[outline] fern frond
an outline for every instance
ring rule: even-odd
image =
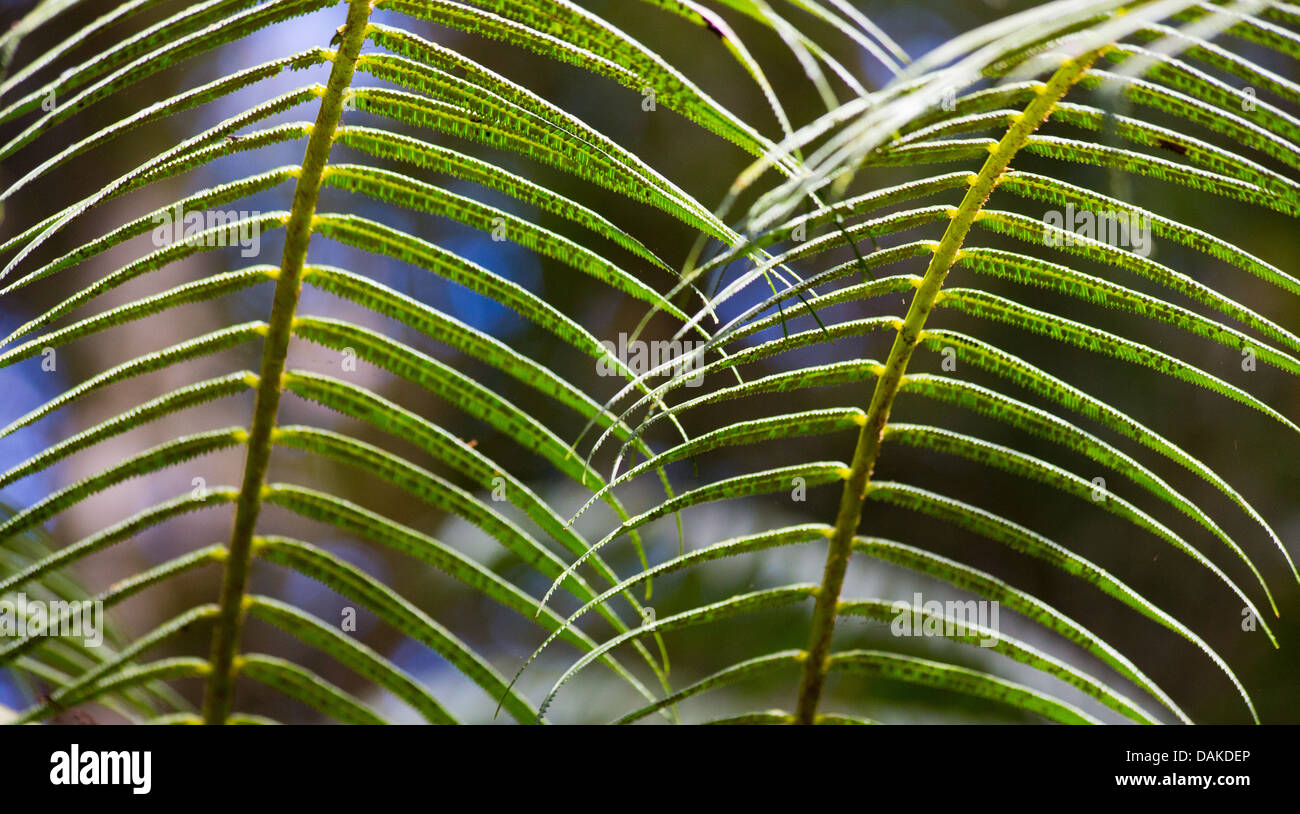
[[[1221,671],[1253,721],[1263,714],[1233,648],[1154,581],[1208,580],[1205,605],[1237,610],[1279,648],[1286,628],[1262,620],[1260,592],[1276,617],[1292,589],[1257,548],[1267,539],[1300,584],[1291,553],[1265,517],[1270,479],[1245,482],[1142,396],[1146,383],[1204,397],[1252,421],[1250,444],[1288,450],[1300,439],[1300,420],[1276,388],[1300,377],[1299,279],[1282,252],[1216,215],[1231,206],[1270,228],[1300,215],[1300,86],[1271,60],[1300,58],[1300,11],[1289,5],[1120,0],[1046,2],[958,34],[914,60],[852,0],[647,0],[624,11],[665,28],[645,33],[572,0],[208,0],[182,10],[130,0],[80,20],[64,2],[43,3],[0,36],[0,159],[7,163],[0,297],[13,321],[0,344],[0,373],[59,372],[0,422],[21,453],[0,470],[0,489],[23,488],[22,506],[0,516],[0,591],[168,609],[130,637],[114,629],[105,649],[31,630],[0,646],[0,664],[44,688],[15,720],[36,723],[94,703],[131,722],[268,724],[309,717],[369,725],[404,715],[439,724],[484,720],[493,703],[520,724],[546,723],[562,687],[583,686],[583,718],[632,723],[720,698],[709,724],[872,724],[891,712],[860,689],[894,681],[923,697],[968,699],[981,714],[1025,713],[1053,723],[1192,721],[1198,699],[1172,699],[1144,654],[1124,654],[1090,615],[1113,602],[1153,640],[1189,643],[1192,669]],[[881,591],[852,595],[874,569],[1006,607],[1025,635]],[[841,619],[890,623],[902,614],[946,630],[954,644],[984,646],[990,659],[854,632]],[[260,577],[268,571],[370,609],[384,633],[356,632]],[[1143,247],[1048,220],[1053,208],[1113,214],[1143,229]],[[990,499],[984,477],[1063,501],[1053,528],[1023,505]],[[474,691],[448,693],[392,644],[418,643]],[[236,484],[183,492],[163,483],[226,461],[240,463]],[[1243,380],[1218,364],[1224,352],[1262,363],[1270,378]],[[1086,548],[1071,528],[1098,516],[1117,536]],[[158,223],[220,210],[223,218],[161,238]],[[1031,591],[999,576],[1011,563],[1054,578]],[[789,583],[806,556],[825,557],[820,583]],[[241,705],[244,682],[264,684],[278,701]],[[694,649],[681,630],[742,631]],[[279,258],[230,252],[254,232]],[[173,539],[163,557],[139,560],[144,536]],[[109,497],[135,489],[148,496],[117,517]],[[1180,553],[1137,575],[1131,563],[1169,547]],[[97,595],[79,589],[79,571],[104,575]],[[318,20],[336,33],[330,42],[302,41]],[[1085,587],[1062,614],[1058,586]],[[895,521],[908,544],[872,535]],[[27,55],[27,37],[39,30],[49,50]],[[206,654],[190,653],[192,628],[208,637]],[[651,46],[680,35],[676,59]],[[1113,403],[1107,376],[1133,392]],[[789,704],[750,692],[784,687]],[[736,80],[720,96],[709,73]],[[1121,496],[1098,473],[1128,481]]]

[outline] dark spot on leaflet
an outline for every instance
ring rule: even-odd
[[[704,22],[706,29],[712,33],[720,39],[725,39],[726,35],[712,20],[705,17]]]
[[[98,721],[90,714],[82,710],[65,708],[58,700],[53,698],[47,692],[39,692],[37,696],[38,702],[42,705],[48,704],[56,711],[49,719],[50,725],[57,725],[65,723],[70,723],[74,725],[97,725]]]
[[[1187,146],[1162,138],[1158,138],[1157,143],[1158,147],[1174,152],[1180,155],[1186,155],[1187,151]]]

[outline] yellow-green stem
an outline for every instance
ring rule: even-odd
[[[1003,172],[1034,130],[1047,120],[1057,102],[1061,99],[1100,54],[1095,52],[1063,63],[995,146],[979,173],[971,177],[969,190],[955,210],[914,296],[877,383],[858,438],[849,473],[845,483],[812,618],[810,640],[806,650],[794,719],[794,723],[809,724],[814,723],[824,684],[841,590],[870,482],[892,405],[928,316],[937,299],[946,276],[957,256],[964,240]]]
[[[267,326],[259,380],[248,439],[243,479],[237,502],[220,597],[220,611],[214,627],[210,659],[211,667],[205,693],[202,719],[209,724],[223,724],[230,714],[254,531],[259,513],[281,393],[281,385],[319,193],[330,150],[366,30],[371,9],[370,0],[350,0],[340,47],[336,53],[297,180],[271,312]]]

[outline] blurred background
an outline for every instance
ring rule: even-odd
[[[1004,514],[1106,567],[1201,635],[1238,672],[1265,721],[1299,723],[1300,588],[1262,531],[1215,490],[1168,462],[1087,424],[1083,425],[1148,465],[1205,510],[1254,557],[1279,602],[1278,651],[1257,631],[1243,631],[1241,603],[1210,573],[1151,536],[1068,495],[948,456],[886,444],[875,477],[915,484]],[[1206,391],[1008,327],[937,310],[929,325],[963,331],[1002,347],[1125,410],[1218,471],[1254,505],[1300,558],[1300,439],[1263,416]],[[1246,711],[1224,675],[1197,649],[1078,580],[979,537],[901,509],[868,503],[861,530],[959,559],[1046,600],[1123,651],[1200,722],[1247,722]],[[379,11],[374,18],[461,51],[591,124],[712,209],[750,159],[665,107],[644,111],[640,93],[546,58],[428,23]],[[512,675],[542,638],[540,629],[423,565],[280,509],[265,507],[258,529],[314,542],[388,583]],[[318,209],[362,214],[450,249],[532,290],[605,341],[634,328],[644,307],[536,253],[445,220],[326,187]],[[6,423],[114,364],[227,325],[266,317],[272,287],[265,285],[124,326],[59,349],[54,371],[43,370],[41,356],[0,370],[0,423]],[[166,69],[51,129],[0,165],[4,187],[66,146],[157,100],[249,66],[329,41],[345,15],[339,5],[280,25]],[[182,140],[276,94],[326,79],[328,66],[284,74],[207,105],[138,129],[70,162],[6,203],[0,239],[10,237]],[[316,236],[308,259],[364,274],[492,334],[604,401],[618,388],[587,359],[500,306],[428,272]],[[539,597],[550,584],[473,526],[320,458],[280,449],[269,479],[330,491],[444,541]],[[360,362],[352,372],[334,350],[295,341],[290,367],[344,376],[442,425],[509,469],[566,517],[584,503],[588,492],[502,435],[416,387]],[[781,130],[758,89],[708,31],[632,0],[581,0],[671,62],[717,100],[775,140]],[[1265,366],[1245,372],[1238,352],[1069,299],[957,269],[947,284],[977,287],[1112,330],[1187,360],[1248,391],[1292,419],[1300,418],[1300,382]],[[205,378],[258,367],[261,346],[254,344],[119,383],[0,441],[0,470],[140,402]],[[1094,463],[970,413],[905,394],[894,407],[894,420],[944,426],[1042,456],[1088,479],[1098,477],[1205,552],[1254,597],[1260,594],[1248,571],[1206,532]],[[1137,178],[1120,191],[1132,202],[1232,241],[1291,274],[1300,273],[1296,223],[1279,214]],[[806,645],[811,602],[794,608],[691,629],[666,636],[677,688],[744,658]],[[734,593],[821,578],[825,547],[809,544],[709,564],[655,581],[651,605],[660,617]],[[60,547],[196,486],[238,485],[243,449],[193,461],[111,489],[60,514],[46,525],[49,546]],[[141,449],[190,432],[249,422],[251,391],[136,428],[0,492],[0,500],[18,510]],[[206,187],[302,160],[303,140],[212,163],[93,210],[26,261],[28,270],[157,207]],[[685,260],[696,235],[659,212],[522,157],[432,133],[395,128],[490,160],[600,211],[676,268]],[[822,708],[892,722],[1036,722],[1000,707],[900,685],[833,676]],[[505,376],[393,322],[306,287],[299,313],[354,320],[446,362],[529,410],[568,443],[576,440],[583,419]],[[915,57],[972,28],[1034,4],[1010,0],[849,0]],[[231,507],[185,515],[85,561],[75,574],[92,591],[189,550],[228,539]],[[687,549],[780,525],[833,521],[840,489],[812,488],[803,502],[781,495],[700,506],[682,514]],[[966,664],[1055,693],[1109,722],[1117,717],[1064,685],[993,653],[937,639],[893,638],[884,624],[846,618],[837,625],[835,648],[880,647]],[[461,721],[493,721],[494,701],[437,656],[357,608],[357,636],[418,677]],[[753,469],[817,460],[850,460],[854,438],[838,434],[714,451],[668,470],[678,491]],[[1157,240],[1152,257],[1244,303],[1285,328],[1300,329],[1300,301],[1200,253]],[[146,234],[70,270],[0,298],[0,334],[6,334],[76,290],[153,249]],[[712,2],[746,42],[797,124],[825,111],[814,88],[778,36]],[[264,232],[257,258],[241,257],[238,248],[214,249],[139,278],[98,299],[93,312],[225,270],[279,261],[283,233]],[[275,653],[305,665],[398,720],[416,720],[414,711],[298,641],[254,620],[245,626],[244,650]],[[184,609],[217,599],[219,567],[209,567],[140,594],[114,610],[125,634],[138,636]],[[691,434],[766,412],[868,404],[871,382],[732,402],[685,415]],[[556,723],[609,721],[639,704],[606,670],[590,669],[564,688],[549,715]],[[851,564],[845,598],[968,599],[947,585],[859,555]],[[610,244],[489,190],[394,164],[395,168],[530,219],[621,261],[662,291],[671,279]],[[680,709],[685,721],[768,708],[792,709],[798,676],[795,672],[694,698]],[[336,624],[353,602],[280,567],[258,562],[251,587]],[[419,450],[301,400],[285,397],[279,423],[311,423],[383,445],[444,476],[449,472]],[[889,80],[889,70],[845,38],[782,2],[784,10],[874,90]],[[814,347],[746,368],[755,377],[814,359],[885,358],[890,337],[881,334]],[[115,4],[87,1],[24,40],[13,65],[18,68]],[[317,714],[257,683],[240,680],[236,708],[288,722],[315,722]],[[1109,679],[1113,674],[1073,647],[1007,611],[1001,629]],[[518,685],[536,703],[577,655],[567,645],[553,645]],[[1108,193],[1111,181],[1100,171],[1021,154],[1014,165]],[[975,164],[860,172],[854,193]],[[645,528],[643,539],[652,564],[677,554],[676,529],[670,517]],[[1296,61],[1233,39],[1230,46],[1284,77],[1300,81]],[[210,629],[198,625],[153,655],[208,655]],[[832,316],[903,313],[906,304],[895,295],[835,307]],[[248,212],[289,209],[293,186],[286,184],[237,204]],[[661,497],[657,479],[645,476],[619,493],[634,513]],[[588,540],[600,539],[617,521],[601,506],[584,515],[577,526]],[[36,76],[43,80],[105,48],[110,31]],[[114,32],[137,31],[185,7],[161,2]],[[24,708],[32,691],[0,673],[0,704]],[[605,550],[624,576],[639,568],[625,537]],[[1167,297],[1173,295],[1105,267],[1074,261],[1082,269]],[[955,375],[1039,403],[982,371],[960,368]],[[851,257],[846,249],[793,265],[807,275]],[[722,308],[724,321],[761,299],[762,284]],[[1042,218],[1042,209],[999,193],[990,204]],[[934,226],[881,239],[881,246],[940,236]],[[915,356],[912,371],[939,372],[941,357],[926,351]],[[262,124],[315,119],[309,104]],[[18,20],[34,3],[5,2],[3,22]],[[333,161],[377,162],[336,146]],[[597,640],[609,636],[608,626],[589,617],[586,628]],[[650,440],[660,450],[673,441],[660,422]],[[182,681],[177,687],[197,705],[203,686]],[[985,231],[967,245],[1012,245]],[[0,130],[6,142],[30,123],[30,116]],[[1179,124],[1197,138],[1231,147],[1209,132]],[[98,723],[118,719],[98,706],[85,710]],[[363,113],[347,112],[345,123],[381,124]],[[657,320],[648,336],[667,339],[672,326]],[[923,273],[923,258],[886,271]],[[605,473],[613,460],[607,445],[594,462]],[[958,189],[926,203],[957,203]],[[686,398],[725,383],[716,376]],[[557,593],[559,612],[577,607]],[[358,72],[356,85],[383,85]],[[814,326],[799,314],[790,330]]]

